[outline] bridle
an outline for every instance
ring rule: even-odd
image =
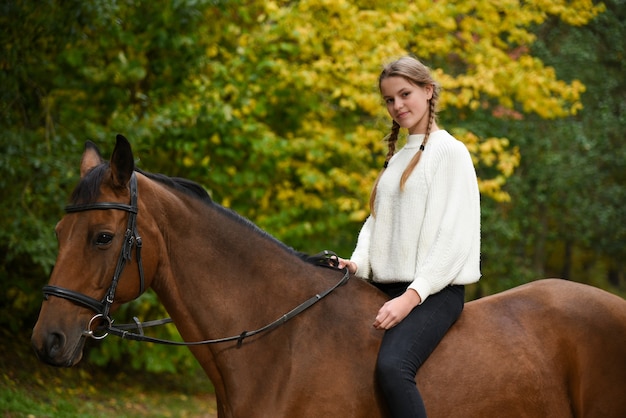
[[[70,205],[65,208],[66,213],[72,213],[93,210],[122,210],[128,212],[128,220],[124,240],[110,287],[101,301],[72,290],[53,285],[47,285],[43,287],[43,293],[46,300],[51,296],[63,298],[96,312],[89,322],[82,336],[94,338],[98,340],[103,339],[110,333],[125,339],[172,345],[201,345],[237,341],[237,348],[241,347],[244,339],[276,328],[306,310],[344,284],[348,281],[350,276],[347,268],[343,269],[344,275],[335,285],[321,293],[315,295],[272,322],[253,331],[246,331],[234,336],[216,339],[191,342],[181,342],[150,337],[143,335],[143,328],[172,322],[170,318],[145,322],[141,322],[135,317],[135,324],[121,324],[113,327],[113,320],[109,315],[121,274],[127,262],[131,260],[132,248],[136,247],[136,255],[139,272],[139,296],[144,292],[145,282],[141,255],[142,241],[137,230],[138,197],[136,176],[133,171],[130,181],[130,204],[125,204],[114,202],[100,202],[76,205]],[[317,255],[315,264],[337,270],[337,256],[329,251],[325,251]],[[96,334],[93,329],[97,322],[103,323],[96,328],[102,334]],[[129,332],[128,329],[138,329],[139,333]]]
[[[95,316],[90,320],[88,328],[85,334],[95,339],[102,339],[106,337],[107,333],[96,335],[91,328],[94,323],[99,320],[107,323],[107,329],[111,328],[113,321],[109,315],[121,274],[127,262],[131,260],[132,249],[136,246],[136,255],[139,272],[139,295],[143,294],[145,284],[143,267],[141,257],[142,240],[137,231],[137,215],[138,211],[137,202],[138,198],[136,174],[133,172],[130,179],[130,204],[125,204],[114,202],[100,202],[66,206],[65,213],[71,213],[95,210],[108,210],[113,209],[125,211],[129,213],[126,230],[123,243],[110,287],[101,301],[72,290],[52,285],[44,286],[43,291],[45,300],[50,296],[54,296],[66,299],[96,312]]]

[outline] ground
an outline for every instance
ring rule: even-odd
[[[154,374],[129,370],[109,370],[91,365],[84,361],[70,369],[57,368],[46,365],[38,361],[30,347],[29,334],[0,331],[0,418],[71,417],[185,417],[216,418],[215,400],[209,380],[200,371],[191,375]]]

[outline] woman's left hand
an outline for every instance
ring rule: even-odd
[[[357,269],[358,269],[357,265],[353,261],[344,259],[339,257],[337,257],[338,263],[338,268],[342,269],[347,267],[350,274],[356,274]]]
[[[373,326],[378,329],[384,330],[392,328],[402,321],[411,311],[411,310],[421,303],[421,298],[417,292],[412,289],[407,289],[404,294],[390,300],[383,305],[376,316]]]

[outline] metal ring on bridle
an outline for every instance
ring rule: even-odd
[[[96,340],[101,340],[107,337],[109,333],[108,332],[112,325],[112,321],[110,317],[104,315],[99,313],[93,316],[89,322],[88,326],[86,331],[83,331],[83,335],[92,338]],[[105,329],[104,334],[96,335],[92,329],[93,324],[96,319],[100,319],[105,321],[108,323]]]

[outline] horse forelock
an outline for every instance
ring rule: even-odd
[[[77,185],[72,193],[70,201],[72,205],[93,203],[99,197],[101,185],[105,174],[109,167],[109,163],[105,163],[95,167],[84,176]]]

